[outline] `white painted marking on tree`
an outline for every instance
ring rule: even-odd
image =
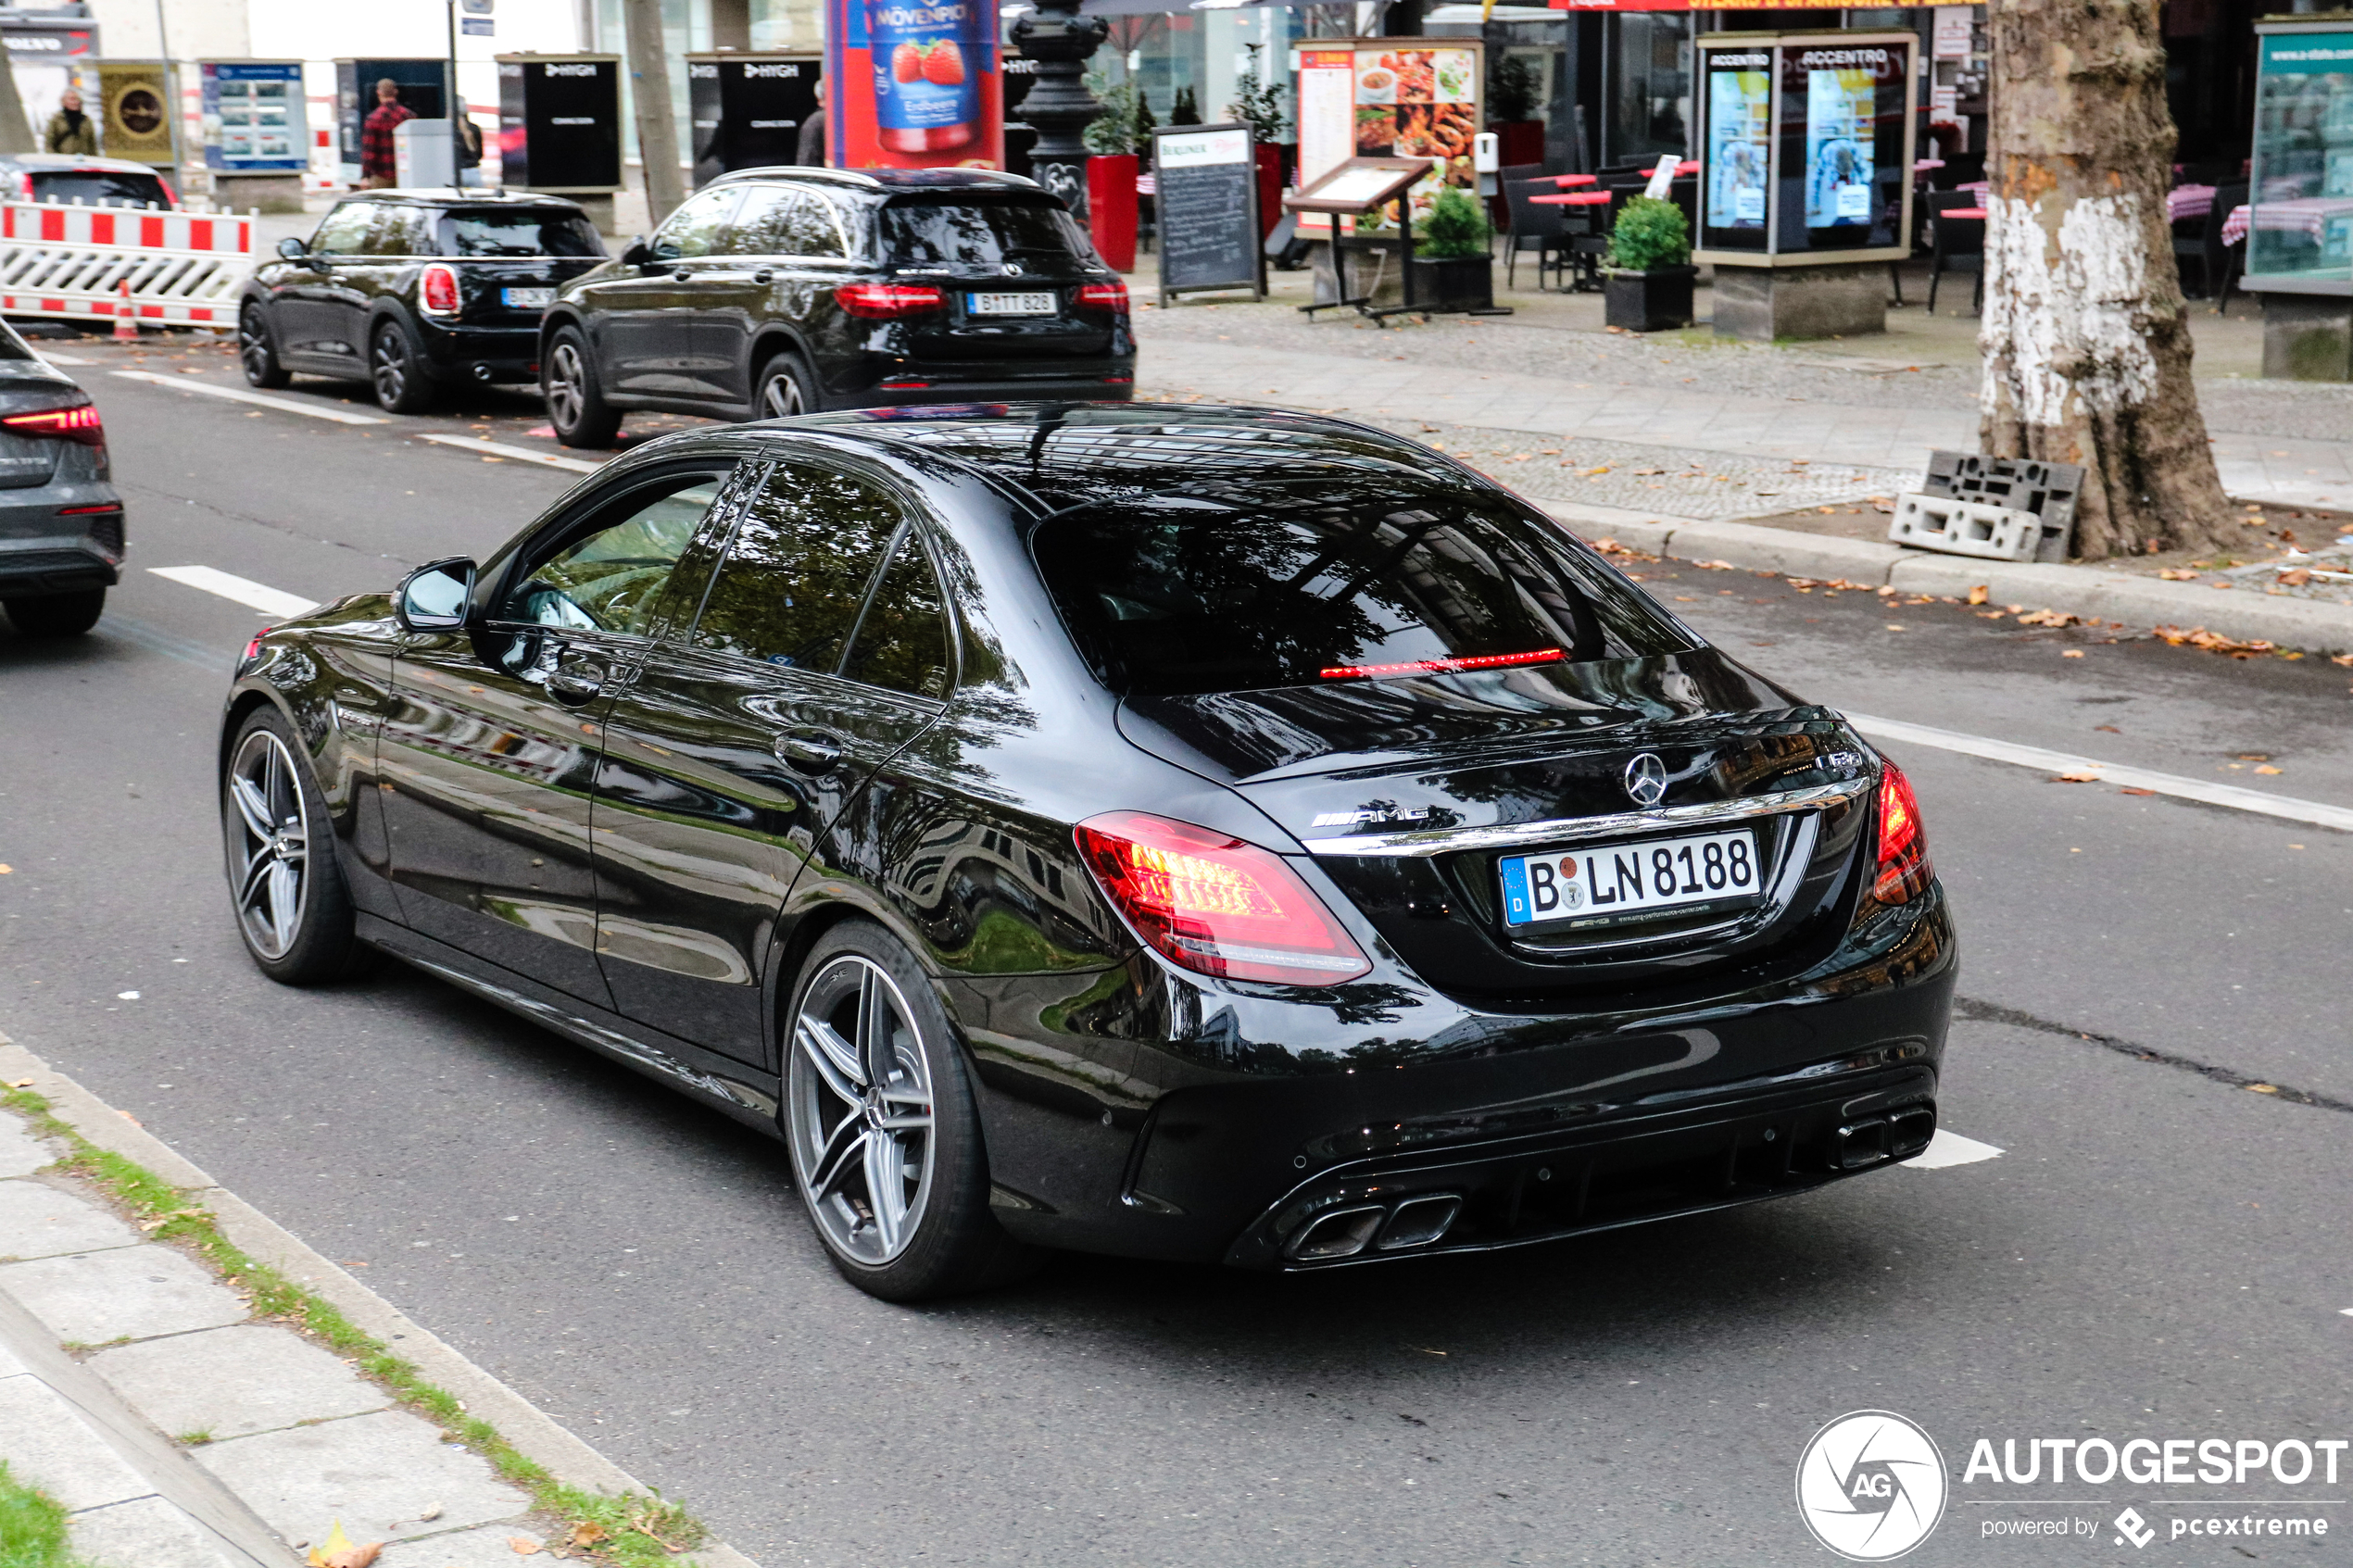
[[[2131,193],[2077,200],[2061,214],[2055,249],[2040,216],[2041,204],[1988,194],[1982,345],[1987,357],[1980,404],[1988,416],[1998,416],[2003,382],[2001,346],[2007,344],[2007,386],[2019,418],[2028,425],[2055,429],[2069,423],[2070,397],[2080,397],[2094,415],[2111,414],[2146,402],[2158,389],[2158,370],[2141,316],[2147,300],[2147,263],[2139,196]]]

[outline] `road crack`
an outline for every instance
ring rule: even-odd
[[[2353,1112],[2353,1101],[2285,1085],[2109,1035],[2086,1032],[1997,1004],[1957,997],[1954,1004],[1956,1015],[1970,1021],[1994,1022],[2092,1044],[2135,1060],[2186,1071],[2237,1089],[2260,1089],[2277,1099],[2342,1112]]]

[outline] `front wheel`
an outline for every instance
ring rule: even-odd
[[[266,315],[258,303],[248,302],[240,312],[238,333],[239,358],[244,374],[250,384],[258,388],[275,389],[286,387],[293,378],[278,360],[275,344]]]
[[[784,1120],[796,1178],[812,1225],[838,1271],[862,1289],[885,1300],[908,1301],[984,1287],[1021,1273],[1033,1253],[1006,1236],[990,1211],[985,1154],[972,1091],[946,1018],[918,966],[901,945],[875,925],[851,921],[828,935],[808,960],[791,1010]]]
[[[563,327],[553,336],[542,366],[542,391],[559,443],[575,448],[604,449],[612,446],[621,426],[622,413],[605,402],[587,344],[577,327]]]
[[[12,597],[0,602],[19,633],[31,637],[60,637],[79,635],[90,631],[101,618],[107,590],[99,589],[35,597]]]
[[[229,880],[241,935],[257,967],[283,985],[308,985],[342,977],[357,969],[366,955],[356,935],[355,913],[338,860],[325,804],[294,731],[276,711],[264,709],[248,718],[238,733],[221,784],[221,809]]]
[[[435,400],[434,388],[411,334],[399,321],[387,320],[372,334],[370,359],[371,383],[378,404],[387,412],[408,414],[429,411]]]

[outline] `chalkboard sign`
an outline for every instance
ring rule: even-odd
[[[1265,295],[1264,258],[1258,213],[1256,163],[1252,131],[1243,124],[1176,127],[1155,130],[1153,140],[1161,304],[1180,292],[1249,288],[1258,298]]]

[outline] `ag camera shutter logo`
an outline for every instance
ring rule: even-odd
[[[1877,1562],[1899,1558],[1927,1538],[1940,1520],[1947,1499],[1946,1471],[1940,1452],[1925,1430],[1903,1416],[1882,1411],[1860,1411],[1837,1418],[1817,1432],[1801,1456],[1796,1474],[1796,1499],[1802,1517],[1816,1538],[1833,1553],[1854,1562]]]

